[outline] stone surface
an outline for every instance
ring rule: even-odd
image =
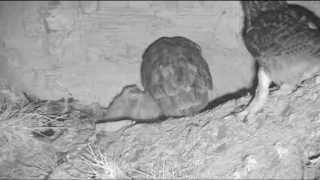
[[[116,135],[108,133],[98,132],[96,141],[106,154],[111,154],[119,158],[120,168],[133,178],[191,178],[230,179],[313,179],[319,177],[319,124],[319,98],[320,84],[312,80],[290,95],[281,95],[273,94],[262,111],[255,116],[257,123],[253,125],[245,124],[235,117],[231,116],[225,117],[235,109],[238,104],[246,104],[251,99],[247,97],[240,98],[237,103],[230,101],[207,112],[202,113],[192,117],[168,120],[157,124],[137,124]]]
[[[310,83],[290,95],[271,95],[263,111],[257,115],[256,127],[249,126],[234,118],[222,119],[236,108],[236,104],[246,104],[249,100],[248,96],[238,100],[228,102],[212,110],[193,117],[174,119],[154,124],[137,124],[130,128],[115,132],[109,131],[96,134],[92,117],[86,117],[92,120],[78,121],[82,118],[81,111],[61,121],[60,117],[48,118],[32,111],[25,112],[17,111],[6,112],[7,104],[17,101],[12,91],[25,90],[45,99],[57,99],[63,96],[73,96],[83,102],[99,102],[105,105],[126,85],[140,83],[139,72],[142,53],[149,44],[161,36],[183,35],[198,43],[202,48],[204,58],[208,61],[217,93],[221,95],[250,84],[252,60],[242,43],[239,35],[242,15],[239,2],[192,1],[188,2],[135,2],[116,2],[100,1],[97,10],[81,8],[78,2],[66,1],[34,2],[0,1],[0,79],[6,79],[13,89],[1,91],[0,152],[0,177],[11,178],[37,178],[46,179],[50,174],[52,178],[88,178],[88,174],[82,174],[81,168],[88,170],[89,164],[84,164],[78,156],[87,145],[94,141],[106,153],[111,156],[111,160],[99,160],[105,163],[116,163],[115,168],[105,167],[110,170],[124,172],[132,177],[141,178],[155,178],[200,177],[221,178],[306,178],[310,179],[319,178],[319,165],[320,138],[319,129],[320,85]],[[319,1],[296,2],[302,4],[319,14]],[[43,111],[60,112],[65,108],[55,106],[51,109],[46,107]],[[109,130],[107,123],[100,126],[99,130]],[[62,126],[57,128],[50,127],[52,122]],[[111,175],[102,177],[119,177]]]
[[[63,100],[53,101],[42,100],[26,101],[23,96],[17,95],[9,89],[1,88],[0,95],[1,110],[0,115],[0,177],[8,178],[59,179],[70,178],[74,179],[95,178],[99,179],[118,178],[144,179],[157,178],[169,179],[182,178],[239,179],[319,179],[320,165],[319,161],[320,147],[320,120],[320,86],[318,77],[306,81],[294,93],[283,95],[272,93],[263,110],[256,115],[256,124],[252,125],[246,124],[233,116],[228,116],[237,106],[248,103],[250,96],[226,102],[215,108],[191,117],[179,118],[171,118],[165,121],[156,123],[132,123],[132,121],[117,121],[118,125],[107,123],[103,123],[96,126],[94,122],[96,118],[105,108],[95,105],[83,105],[78,101],[71,99],[67,101]]]
[[[130,84],[140,84],[139,72],[142,54],[149,44],[161,36],[185,36],[196,42],[202,47],[203,55],[208,62],[213,79],[215,92],[219,96],[250,85],[252,78],[253,61],[243,44],[239,33],[242,25],[242,13],[239,2],[223,2],[203,1],[181,2],[149,2],[125,1],[117,2],[101,1],[97,3],[70,1],[49,1],[45,2],[4,1],[0,3],[0,45],[1,64],[4,63],[2,58],[10,60],[10,64],[0,67],[4,69],[10,69],[9,73],[0,73],[1,77],[8,78],[17,89],[27,91],[45,99],[56,99],[67,96],[72,96],[85,102],[98,102],[104,105],[108,104],[116,94],[120,92],[123,86]],[[318,13],[319,2],[313,1],[295,1],[294,3],[302,4]]]
[[[1,19],[0,34],[5,45],[4,50],[15,47],[21,55],[17,60],[16,75],[24,75],[18,79],[24,83],[20,88],[33,93],[42,98],[53,99],[71,95],[78,99],[88,102],[97,102],[107,105],[116,94],[120,92],[123,86],[130,84],[140,84],[140,64],[142,60],[142,54],[149,44],[161,36],[185,36],[196,42],[202,47],[203,55],[208,62],[215,86],[214,90],[220,95],[237,89],[250,84],[251,77],[242,72],[250,72],[252,61],[242,44],[239,34],[241,26],[241,10],[238,2],[141,2],[115,2],[101,1],[96,11],[87,10],[91,13],[83,13],[81,7],[84,3],[58,1],[60,2],[17,2],[1,2]]]

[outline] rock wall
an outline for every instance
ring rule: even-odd
[[[61,97],[72,96],[86,103],[97,102],[107,106],[114,96],[121,91],[122,87],[129,84],[140,84],[140,65],[142,53],[150,43],[162,36],[185,36],[196,42],[202,47],[203,55],[209,65],[213,78],[216,97],[250,85],[253,77],[253,60],[243,45],[240,35],[242,23],[242,13],[239,1],[226,2],[202,1],[179,2],[175,1],[148,1],[144,2],[132,1],[120,1],[116,2],[102,1],[95,2],[83,1],[49,1],[37,2],[1,1],[0,9],[0,77],[7,79],[9,84],[16,89],[25,91],[46,99],[56,99]],[[296,2],[297,3],[304,4],[313,10],[320,6],[318,2]]]

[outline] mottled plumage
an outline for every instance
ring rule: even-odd
[[[150,45],[145,51],[143,55],[143,59],[141,67],[141,79],[144,90],[139,89],[136,85],[129,85],[123,88],[121,92],[115,97],[108,107],[102,118],[97,120],[97,124],[110,121],[116,121],[124,119],[131,119],[137,122],[154,122],[163,120],[169,117],[178,117],[191,115],[199,112],[206,106],[213,96],[212,89],[212,80],[208,65],[201,55],[200,47],[195,43],[183,37],[161,37]]]
[[[242,115],[252,115],[261,109],[268,96],[268,87],[272,81],[280,86],[284,84],[294,87],[304,80],[313,76],[320,68],[320,22],[319,18],[310,11],[303,7],[298,5],[291,5],[284,1],[241,1],[244,12],[245,18],[243,33],[243,39],[248,50],[257,61],[259,66],[258,75],[258,84],[256,96],[245,111],[242,112]]]
[[[156,100],[165,116],[181,116],[190,115],[198,112],[204,108],[208,104],[210,91],[212,91],[212,79],[208,65],[202,56],[200,47],[195,43],[188,39],[183,37],[161,37],[150,45],[143,54],[143,60],[141,68],[141,80],[145,90],[147,92]]]

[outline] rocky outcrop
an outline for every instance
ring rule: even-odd
[[[7,80],[0,92],[0,177],[5,178],[55,179],[112,178],[232,178],[267,178],[314,179],[319,177],[320,136],[319,132],[320,82],[317,78],[305,82],[302,86],[290,95],[271,94],[262,112],[256,115],[256,123],[252,125],[245,124],[235,117],[228,115],[239,106],[248,103],[250,97],[245,97],[214,106],[215,108],[194,116],[167,120],[159,123],[136,123],[129,120],[118,122],[126,125],[120,128],[107,123],[95,124],[97,118],[102,116],[106,110],[105,106],[124,85],[137,83],[139,76],[140,55],[148,44],[162,35],[171,35],[178,32],[199,43],[203,50],[203,54],[210,67],[214,65],[213,81],[217,86],[220,93],[234,90],[249,78],[247,69],[251,57],[247,54],[237,33],[241,26],[239,4],[232,2],[194,2],[183,4],[172,2],[153,2],[150,6],[141,2],[124,2],[117,4],[108,4],[104,2],[86,9],[79,3],[59,1],[57,2],[1,2],[0,76]],[[43,99],[55,99],[62,96],[74,96],[77,100],[67,99],[50,101],[16,94],[21,89],[30,91]],[[306,2],[312,10],[318,2]],[[119,23],[125,20],[138,25],[133,27],[131,23]],[[155,20],[146,25],[145,18]],[[135,37],[142,31],[141,40]],[[97,101],[101,103],[91,105],[87,103]],[[141,7],[151,14],[145,15]],[[148,29],[149,35],[142,30]],[[29,7],[25,3],[33,3]],[[114,23],[118,26],[109,26]],[[11,88],[14,83],[16,88]]]
[[[7,68],[13,69],[12,74],[17,75],[20,82],[16,83],[20,88],[41,98],[54,100],[64,97],[73,97],[87,103],[97,102],[105,106],[109,104],[115,95],[119,93],[124,86],[131,84],[136,84],[141,88],[140,77],[140,68],[143,53],[148,46],[157,39],[163,36],[184,36],[195,42],[201,46],[204,59],[208,62],[209,68],[214,78],[215,90],[218,96],[234,91],[250,84],[252,77],[252,60],[242,43],[240,33],[242,21],[241,16],[241,8],[239,2],[212,2],[208,1],[202,2],[148,2],[124,1],[120,2],[100,1],[96,3],[92,2],[62,1],[36,2],[11,2],[0,2],[1,14],[1,23],[0,30],[1,42],[5,43],[4,51],[14,48],[17,52],[16,66]]]
[[[250,97],[246,96],[236,100],[231,100],[212,109],[192,117],[169,119],[160,123],[138,124],[130,123],[116,131],[108,131],[109,123],[95,125],[94,121],[104,107],[83,105],[76,100],[44,101],[20,101],[9,91],[1,91],[2,107],[0,129],[1,155],[0,164],[1,168],[0,175],[7,178],[35,178],[44,179],[71,178],[75,179],[92,178],[221,178],[236,178],[313,179],[319,177],[319,157],[320,149],[319,144],[320,136],[319,132],[320,82],[319,77],[304,82],[303,86],[291,94],[283,95],[272,93],[262,112],[257,114],[255,124],[249,125],[230,115],[232,111],[240,105],[248,103]],[[4,105],[12,104],[11,109]]]
[[[248,103],[249,96],[227,102],[218,106],[214,109],[192,117],[177,119],[172,119],[156,124],[138,124],[119,133],[102,132],[98,133],[97,143],[101,151],[113,156],[119,162],[117,166],[132,177],[137,178],[212,178],[217,179],[236,178],[245,179],[249,178],[296,179],[307,179],[319,177],[319,145],[320,135],[318,131],[319,127],[320,85],[319,78],[306,81],[303,86],[291,94],[285,95],[271,94],[264,110],[256,115],[256,124],[249,125],[232,116],[228,116],[237,106]]]

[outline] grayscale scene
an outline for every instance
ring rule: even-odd
[[[64,179],[282,179],[320,179],[320,1],[237,1],[0,1],[0,179],[41,179],[45,180]]]

